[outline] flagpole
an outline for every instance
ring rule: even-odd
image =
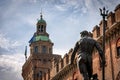
[[[25,59],[27,62],[27,46],[25,46]]]

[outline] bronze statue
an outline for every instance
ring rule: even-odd
[[[93,74],[92,61],[92,53],[94,49],[94,46],[98,51],[100,56],[103,63],[104,64],[105,64],[105,60],[102,59],[104,59],[103,56],[103,52],[98,42],[91,38],[88,31],[84,30],[86,31],[83,31],[79,34],[81,34],[81,39],[78,41],[77,42],[75,45],[74,49],[71,56],[71,60],[70,64],[74,64],[73,63],[75,57],[76,51],[78,53],[77,56],[78,54],[78,59],[77,63],[79,70],[83,77],[83,80],[91,80]]]

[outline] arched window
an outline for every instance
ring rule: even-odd
[[[120,56],[120,37],[117,41],[117,46],[116,44],[117,50],[117,56]]]
[[[37,53],[38,53],[38,46],[35,46],[34,48],[34,52]]]
[[[39,25],[38,28],[39,33],[40,32],[44,32],[44,25]]]
[[[41,28],[40,25],[38,25],[38,29],[37,29],[40,33]]]
[[[44,30],[44,28],[42,24],[41,27],[40,32],[43,32]]]
[[[37,78],[40,80],[42,80],[42,71],[39,71],[37,74]]]
[[[43,45],[42,48],[42,53],[47,53],[47,47]]]

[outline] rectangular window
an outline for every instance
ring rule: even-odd
[[[117,56],[120,56],[120,47],[117,47]]]
[[[120,37],[117,42],[117,46],[116,44],[117,48],[117,56],[120,56]]]

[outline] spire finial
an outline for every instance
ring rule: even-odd
[[[40,17],[42,20],[42,9],[41,7]]]

